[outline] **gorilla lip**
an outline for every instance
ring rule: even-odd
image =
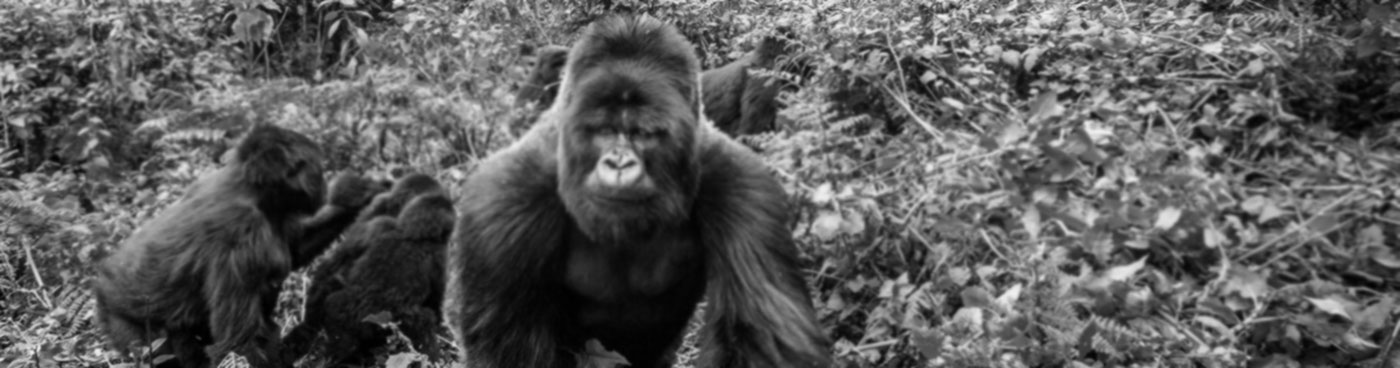
[[[593,196],[599,201],[607,203],[624,204],[635,204],[647,202],[656,196],[654,193],[645,192],[637,190],[631,190],[624,188],[619,188],[605,191],[601,193],[597,193]]]

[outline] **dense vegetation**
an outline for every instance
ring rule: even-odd
[[[306,133],[334,154],[333,168],[385,173],[406,168],[434,173],[451,188],[478,159],[515,139],[526,115],[511,96],[527,72],[520,45],[567,44],[582,24],[610,11],[645,12],[674,22],[693,40],[708,68],[733,59],[779,24],[795,29],[805,73],[781,74],[802,86],[786,95],[780,131],[747,138],[779,173],[801,215],[792,230],[805,252],[814,299],[841,361],[853,367],[1200,366],[1397,366],[1400,242],[1400,4],[1393,0],[1285,1],[916,0],[752,1],[603,0],[529,1],[328,0],[126,1],[11,0],[0,3],[0,276],[0,366],[107,366],[112,360],[91,320],[90,266],[218,160],[232,139],[253,122],[271,122]],[[299,318],[303,277],[289,279],[281,304],[283,326]],[[419,359],[405,348],[383,355],[391,367]]]

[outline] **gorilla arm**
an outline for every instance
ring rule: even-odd
[[[296,229],[287,229],[288,241],[291,251],[293,269],[298,269],[310,263],[339,237],[347,228],[353,224],[359,213],[377,194],[385,190],[383,183],[353,174],[341,173],[334,178],[329,186],[328,202],[313,215],[305,217],[296,223]]]
[[[701,154],[704,159],[700,190],[693,217],[699,224],[699,233],[704,235],[701,246],[706,252],[709,280],[706,292],[711,306],[706,312],[708,337],[699,367],[832,367],[828,339],[816,320],[804,279],[798,271],[797,251],[787,224],[786,193],[754,153],[716,130],[706,127],[710,143]]]
[[[449,247],[448,281],[444,311],[467,366],[497,367],[486,365],[492,362],[512,362],[521,367],[558,367],[570,356],[552,349],[563,344],[558,341],[537,341],[542,337],[562,336],[549,330],[563,324],[565,306],[557,305],[554,298],[565,293],[559,281],[546,278],[562,267],[566,229],[571,226],[567,212],[556,194],[558,178],[554,148],[557,130],[554,124],[537,124],[515,145],[493,155],[482,163],[466,184],[459,205],[459,219]],[[493,300],[489,304],[478,300]]]
[[[706,71],[701,74],[702,94],[704,111],[703,116],[707,118],[722,131],[729,132],[733,131],[740,122],[740,107],[747,76],[746,69],[751,63],[751,55],[744,58],[716,69]]]
[[[274,295],[290,269],[290,262],[287,251],[257,208],[250,203],[200,201],[210,206],[204,211],[183,213],[193,218],[210,218],[217,215],[227,226],[204,230],[201,234],[184,233],[185,238],[203,237],[204,241],[192,239],[188,241],[207,244],[222,243],[227,245],[186,248],[189,259],[171,262],[191,267],[171,274],[189,278],[203,277],[201,291],[209,309],[208,322],[214,343],[206,349],[212,359],[219,359],[228,352],[236,352],[254,362],[269,362],[278,360],[277,346],[280,340],[276,323],[270,317],[274,304],[264,296]]]

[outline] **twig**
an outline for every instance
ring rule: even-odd
[[[1250,251],[1239,257],[1241,260],[1249,258],[1265,250],[1272,248],[1284,239],[1301,231],[1307,226],[1297,226],[1284,233],[1270,240],[1264,244]],[[1328,213],[1333,209],[1350,200],[1360,190],[1353,190],[1327,205],[1302,223],[1304,225]]]
[[[36,283],[36,287],[27,291],[33,294],[46,309],[52,309],[52,302],[46,296],[38,291],[45,289],[44,281],[37,267],[37,262],[33,254],[32,245],[20,239],[20,243],[25,252],[26,258]]]

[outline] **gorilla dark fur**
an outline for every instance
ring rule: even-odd
[[[329,204],[323,205],[326,186],[322,177],[322,153],[310,139],[298,133],[264,124],[251,129],[236,147],[228,164],[193,183],[179,201],[145,223],[100,264],[93,286],[97,301],[97,319],[115,349],[125,351],[135,343],[149,344],[163,332],[181,367],[206,367],[233,351],[246,358],[253,367],[282,367],[279,333],[272,316],[281,283],[291,270],[306,265],[354,221],[357,212],[383,188],[376,182],[346,174],[335,177],[330,186]]]
[[[764,38],[756,49],[741,58],[721,67],[704,72],[701,77],[705,114],[720,130],[733,135],[741,135],[767,132],[775,129],[778,107],[777,96],[786,85],[785,81],[752,73],[752,68],[775,69],[779,57],[787,53],[792,44],[782,36],[770,36]]]
[[[419,349],[435,357],[437,353],[434,334],[439,323],[439,310],[443,297],[445,247],[456,218],[452,203],[438,182],[427,175],[411,174],[398,180],[390,191],[377,196],[339,245],[313,269],[311,286],[307,294],[304,321],[286,337],[290,362],[311,351],[323,357],[329,366],[338,366],[348,360],[367,361],[369,351],[383,344],[389,332],[363,319],[381,312],[388,312],[401,330]],[[323,331],[326,339],[316,340]]]
[[[671,26],[649,17],[611,17],[592,24],[571,50],[559,96],[524,138],[484,160],[465,183],[460,218],[448,250],[448,286],[444,312],[468,367],[577,367],[587,339],[595,339],[626,357],[633,367],[667,367],[698,301],[708,297],[701,367],[831,367],[829,340],[816,320],[791,236],[786,192],[755,153],[701,120],[697,61],[692,46]]]
[[[780,35],[765,37],[755,49],[739,59],[720,67],[703,72],[701,78],[704,107],[704,114],[722,131],[731,135],[743,135],[767,132],[776,129],[778,105],[777,95],[790,84],[782,80],[755,74],[750,70],[755,68],[772,69],[778,67],[779,58],[791,51],[790,30],[780,29]],[[526,85],[517,95],[517,105],[537,101],[540,108],[549,106],[557,93],[558,82],[561,77],[568,49],[561,46],[550,45],[541,48],[536,54],[536,63]]]
[[[545,45],[536,50],[534,64],[526,83],[517,93],[516,102],[517,106],[522,106],[531,102],[537,103],[537,108],[544,108],[551,105],[557,93],[559,81],[565,65],[568,51],[567,47],[556,45]]]
[[[397,217],[406,202],[420,195],[440,193],[446,193],[438,181],[427,175],[419,173],[409,173],[396,181],[389,191],[377,195],[357,216],[354,223],[344,234],[345,239],[365,238],[361,233],[366,230],[371,219],[381,216]],[[307,294],[308,303],[323,299],[326,294],[343,287],[333,274],[348,267],[359,258],[366,250],[369,243],[341,241],[311,267],[310,278],[312,282]]]

